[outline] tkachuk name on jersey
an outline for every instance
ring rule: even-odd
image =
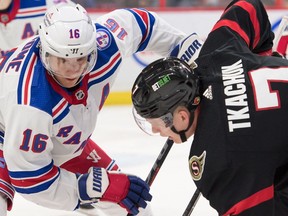
[[[246,90],[244,72],[242,61],[241,59],[230,66],[222,66],[221,68],[222,72],[222,76],[224,88],[224,93],[227,97],[226,96],[225,103],[226,107],[229,132],[234,132],[235,129],[247,128],[251,127],[250,117],[248,104]]]

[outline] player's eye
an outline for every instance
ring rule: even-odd
[[[87,57],[81,57],[83,58],[78,58],[77,61],[81,63],[85,61],[86,61]]]
[[[66,59],[62,58],[60,58],[60,62],[63,63],[67,62],[66,61]]]

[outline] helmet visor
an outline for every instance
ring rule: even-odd
[[[47,63],[48,68],[47,68],[52,74],[56,76],[70,79],[82,76],[88,73],[91,69],[90,65],[91,63],[91,53],[90,55],[77,58],[62,58],[50,54],[46,55],[45,60]]]
[[[133,107],[132,111],[134,119],[139,128],[146,133],[150,135],[159,135],[160,131],[166,130],[171,128],[173,125],[173,115],[170,113],[168,113],[158,118],[148,118],[146,119],[140,116],[137,112],[135,108]]]

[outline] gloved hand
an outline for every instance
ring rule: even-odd
[[[136,216],[139,212],[138,208],[140,207],[145,208],[147,205],[147,201],[151,201],[152,197],[149,191],[149,187],[146,182],[138,177],[117,172],[113,171],[107,171],[103,168],[95,167],[91,167],[88,172],[88,173],[80,175],[78,178],[78,192],[81,203],[91,203],[96,202],[99,200],[104,201],[108,201],[118,203],[121,207],[125,208],[128,212]]]
[[[172,51],[169,56],[173,56],[185,61],[185,62],[189,64],[192,69],[196,67],[197,67],[195,61],[198,57],[203,44],[204,43],[196,33],[192,33],[181,41]]]

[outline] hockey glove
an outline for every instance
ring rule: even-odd
[[[140,207],[145,208],[147,205],[147,201],[151,201],[152,197],[149,191],[149,186],[143,180],[138,177],[130,175],[123,174],[118,172],[113,172],[107,171],[103,168],[91,167],[88,172],[88,173],[80,175],[78,179],[78,192],[81,203],[93,203],[99,200],[104,201],[108,201],[112,202],[117,203],[124,208],[130,213],[136,216],[139,212],[138,208]]]
[[[197,66],[195,62],[195,61],[198,57],[203,44],[204,43],[196,33],[194,33],[185,38],[174,48],[170,54],[170,56],[173,56],[185,61],[185,62],[189,64],[191,68],[196,68]]]

